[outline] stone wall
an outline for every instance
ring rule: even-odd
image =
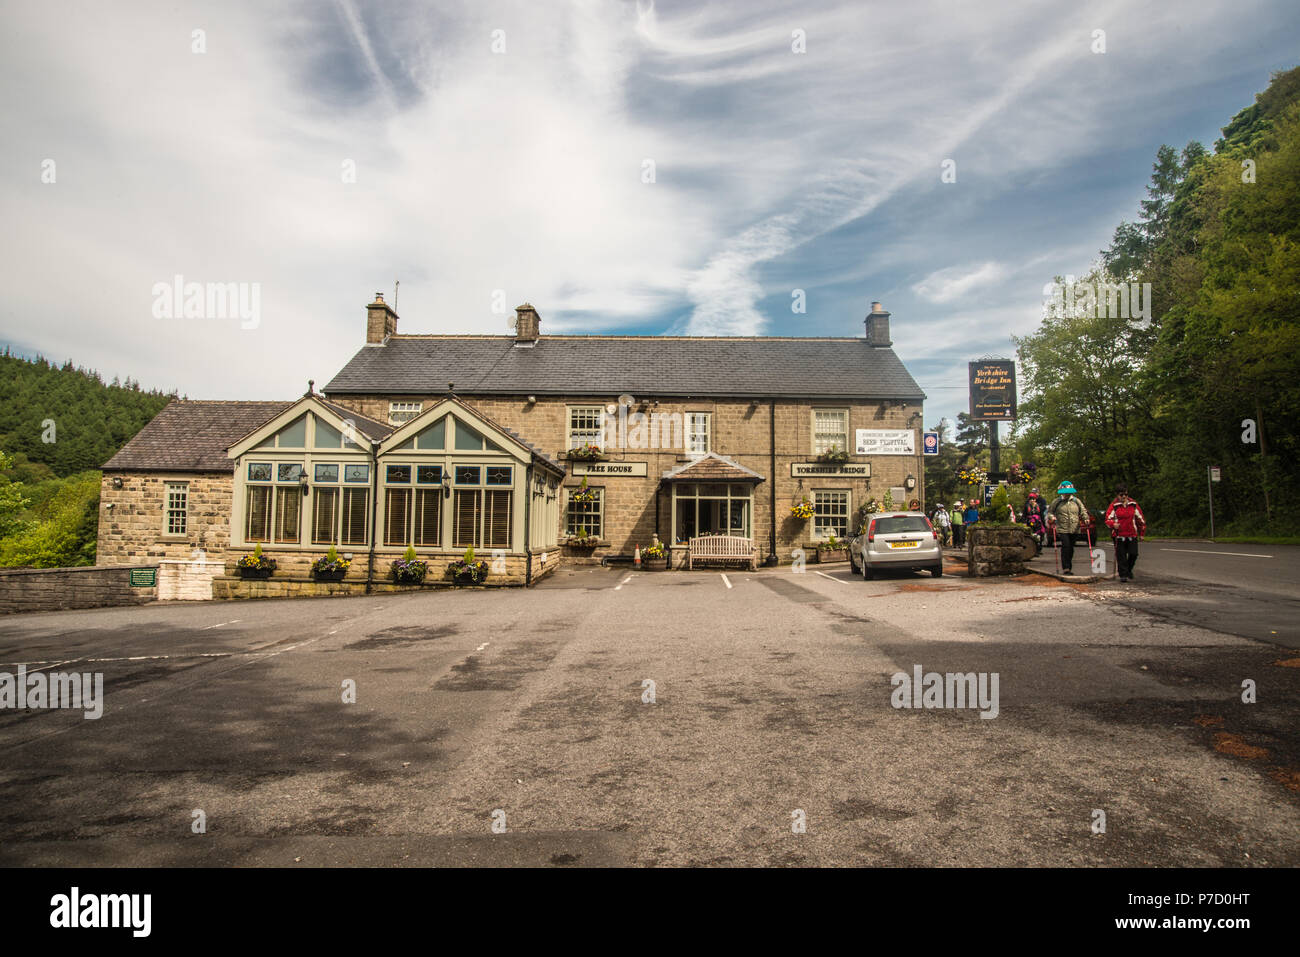
[[[130,571],[134,568],[157,568],[157,566],[135,565],[129,566],[39,569],[0,569],[0,613],[28,612],[140,604],[154,601],[157,596],[157,587],[132,587],[129,583]]]
[[[222,560],[229,545],[233,487],[233,473],[105,472],[102,477],[97,552],[97,565],[118,565],[158,559],[189,560],[201,559]],[[167,536],[164,529],[165,485],[170,482],[188,483],[188,510],[186,535]],[[115,480],[121,480],[122,488],[115,487]]]
[[[190,561],[164,560],[159,561],[158,584],[158,600],[208,600],[212,598],[212,581],[226,572],[225,562],[209,560]]]
[[[753,408],[748,400],[663,400],[649,411],[661,414],[711,412],[711,448],[766,478],[754,490],[751,532],[760,546],[760,561],[767,556],[772,525],[771,482],[776,481],[777,552],[782,563],[790,562],[792,549],[812,545],[812,523],[789,516],[790,506],[815,489],[848,489],[853,511],[870,497],[882,499],[886,490],[903,485],[906,475],[914,475],[919,486],[911,494],[924,502],[920,486],[923,475],[920,428],[911,416],[921,410],[919,404],[886,408],[879,402],[815,402],[804,400],[777,400],[775,417],[777,455],[774,477],[770,455],[770,405],[765,401]],[[604,538],[610,544],[594,549],[565,549],[566,558],[579,561],[614,554],[630,555],[635,546],[648,544],[656,530],[665,543],[671,544],[671,495],[665,490],[656,492],[663,473],[691,460],[680,450],[610,450],[609,461],[647,462],[646,477],[589,477],[589,486],[604,488]],[[838,477],[796,479],[791,476],[791,464],[813,461],[812,412],[814,408],[849,408],[848,433],[852,444],[857,429],[916,429],[917,456],[852,456],[851,463],[870,462],[873,474],[870,480]],[[540,397],[531,405],[522,397],[479,397],[458,394],[458,399],[514,431],[552,457],[563,457],[567,442],[567,407],[571,405],[605,405],[613,396]],[[354,396],[331,396],[333,402],[380,421],[387,421],[390,401],[423,401],[426,409],[442,396],[398,395]],[[581,481],[570,464],[565,486],[572,489]],[[561,510],[561,534],[565,518]]]
[[[967,528],[967,542],[968,576],[973,577],[1020,574],[1025,571],[1025,563],[1033,558],[1036,553],[1036,544],[1028,528],[1020,525],[986,526],[975,525]]]

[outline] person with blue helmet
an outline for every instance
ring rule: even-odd
[[[1055,529],[1059,541],[1061,569],[1064,574],[1072,575],[1072,561],[1075,542],[1084,537],[1084,525],[1088,522],[1089,518],[1086,508],[1072,481],[1066,480],[1060,483],[1057,490],[1057,497],[1047,508],[1046,515],[1048,524]]]

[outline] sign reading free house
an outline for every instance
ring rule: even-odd
[[[877,430],[857,429],[856,433],[857,455],[916,455],[914,430]]]
[[[647,462],[592,462],[588,463],[578,462],[573,463],[573,475],[608,476],[620,476],[643,477],[647,476]]]

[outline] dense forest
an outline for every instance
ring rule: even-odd
[[[94,564],[99,498],[99,468],[174,397],[157,391],[143,391],[134,381],[104,383],[98,373],[75,367],[69,362],[59,367],[39,357],[33,360],[11,355],[7,349],[0,356],[0,566],[51,567]]]
[[[1090,273],[1070,284],[1080,293],[1046,307],[1038,330],[1016,341],[1022,393],[1018,419],[1003,449],[1001,467],[1028,460],[1038,466],[1036,484],[1045,491],[1063,477],[1074,480],[1091,507],[1105,507],[1117,482],[1127,482],[1158,532],[1200,536],[1209,532],[1208,466],[1220,467],[1222,480],[1213,486],[1217,535],[1287,537],[1300,533],[1300,495],[1292,478],[1297,468],[1297,418],[1300,413],[1300,68],[1275,74],[1267,90],[1229,121],[1211,150],[1196,142],[1159,148],[1137,222],[1122,222]],[[968,462],[988,465],[987,428],[959,420],[957,434],[945,436],[945,454],[926,469],[931,501],[957,494],[956,470]],[[1151,284],[1142,311],[1086,292],[1119,284]]]

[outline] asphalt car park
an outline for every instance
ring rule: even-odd
[[[538,587],[309,600],[182,604],[16,616],[0,620],[0,670],[99,671],[105,676],[103,718],[52,710],[0,711],[0,864],[509,865],[1295,865],[1300,863],[1300,768],[1295,738],[1300,676],[1293,653],[1277,645],[1146,614],[1114,585],[1072,585],[1035,575],[994,581],[894,571],[867,582],[842,563],[770,569],[651,572],[593,567],[567,568]],[[895,707],[896,676],[922,672],[997,675],[1000,700],[991,720],[972,708]],[[1242,679],[1257,683],[1257,703],[1242,703]]]

